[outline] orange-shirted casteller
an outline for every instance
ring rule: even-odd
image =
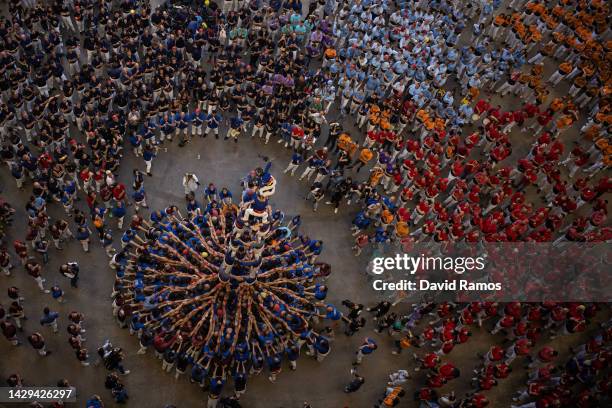
[[[326,58],[331,59],[335,58],[337,54],[336,50],[333,48],[327,48],[324,53],[326,57]]]
[[[389,394],[387,394],[383,400],[383,403],[385,407],[394,407],[399,403],[399,399],[405,395],[405,391],[399,386],[397,386],[393,388]]]
[[[423,109],[419,109],[416,114],[416,118],[421,122],[424,122],[429,119],[429,115],[427,111]]]
[[[547,16],[545,20],[546,25],[549,30],[554,30],[559,24],[559,23],[558,19],[553,16]]]
[[[499,26],[504,26],[506,25],[508,21],[506,15],[502,14],[500,14],[496,16],[493,22],[494,25]]]
[[[383,130],[390,130],[391,128],[391,124],[387,119],[383,118],[382,117],[379,123],[379,127]]]

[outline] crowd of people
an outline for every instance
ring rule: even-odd
[[[321,203],[355,215],[352,224],[355,254],[398,247],[407,251],[417,242],[609,242],[611,230],[606,216],[610,188],[610,49],[609,4],[598,0],[541,2],[524,0],[428,1],[377,0],[335,1],[205,1],[178,7],[172,1],[152,8],[148,1],[125,0],[9,1],[7,15],[0,17],[0,117],[1,159],[20,190],[32,191],[26,204],[27,230],[10,244],[3,241],[17,204],[0,199],[0,269],[8,277],[19,265],[31,276],[42,295],[63,303],[67,297],[59,284],[45,285],[49,259],[73,238],[89,253],[92,235],[97,238],[118,272],[114,303],[117,321],[139,335],[142,354],[152,345],[168,370],[180,376],[194,360],[193,339],[181,343],[145,329],[160,298],[150,298],[153,283],[140,276],[150,263],[186,249],[179,237],[195,238],[200,227],[209,232],[233,228],[243,210],[250,219],[264,213],[256,191],[266,171],[254,172],[243,183],[248,194],[237,201],[227,188],[201,187],[196,175],[185,175],[186,217],[174,206],[142,216],[148,206],[144,183],[167,144],[188,145],[195,138],[222,138],[237,143],[249,137],[265,144],[277,143],[288,151],[285,173],[308,183],[305,196],[317,212]],[[322,283],[310,288],[296,282],[329,273],[328,264],[294,271],[289,265],[312,266],[322,244],[299,234],[300,216],[285,221],[282,212],[271,212],[262,223],[274,227],[248,238],[270,244],[292,282],[278,286],[278,301],[291,292],[323,302],[327,288]],[[510,341],[528,340],[521,353],[536,345],[532,336],[550,336],[550,328],[583,327],[593,305],[543,305],[521,306],[512,319],[500,320],[493,331],[522,332]],[[462,306],[454,306],[430,329],[442,336],[441,348],[468,341]],[[390,330],[397,336],[396,353],[406,345],[428,345],[420,336],[411,337],[422,310],[416,307],[408,321],[407,333],[388,310],[376,318],[378,333]],[[419,399],[452,407],[460,397],[435,395],[436,384],[445,384],[457,374],[447,363],[432,360],[426,368],[432,374]],[[500,361],[477,368],[476,390],[461,406],[485,406],[484,391],[509,373]],[[23,312],[17,287],[10,287],[8,314],[1,308],[2,332],[10,343],[18,346]],[[287,342],[287,332],[280,336],[260,335],[259,355],[270,367],[281,367],[277,354],[297,355]],[[290,325],[303,323],[287,318],[272,294],[262,296],[263,314],[253,316],[253,330],[263,330],[268,312]],[[232,360],[207,367],[215,380],[209,404],[216,404],[226,376],[241,374]],[[182,254],[181,269],[196,261],[205,265],[223,252],[196,238],[189,246],[207,251]],[[321,313],[328,319],[346,321],[346,335],[357,333],[367,322],[357,313],[346,316],[331,305]],[[117,179],[119,167],[126,153],[143,159],[142,170],[134,170],[131,189]],[[89,363],[78,322],[70,321],[70,343],[83,367]],[[330,350],[326,335],[304,337],[310,355],[323,359]],[[524,318],[531,322],[532,308],[555,322],[544,330],[521,329]],[[566,372],[592,387],[588,398],[598,398],[599,383],[583,381],[584,355]],[[69,260],[58,271],[78,288],[79,263]],[[49,355],[43,335],[36,331],[25,337],[40,355]],[[156,273],[170,286],[183,287],[185,276],[162,269]],[[541,386],[547,392],[519,394],[517,404],[550,397],[551,385]],[[405,393],[396,383],[387,389],[384,405],[401,399]],[[473,304],[469,314],[480,322],[495,307]],[[118,400],[128,399],[121,381],[109,379],[108,386]],[[220,330],[217,353],[227,341],[254,346],[237,332],[223,343]],[[56,328],[58,317],[49,307],[40,322]],[[351,390],[358,391],[364,377],[355,371]],[[65,217],[50,217],[50,205],[64,210]],[[191,381],[202,384],[206,374],[195,372]],[[356,361],[373,348],[367,340]],[[138,258],[131,259],[127,251],[138,247]],[[205,298],[212,287],[196,289]],[[241,358],[258,354],[244,349]],[[270,370],[272,382],[280,369]],[[230,299],[220,291],[215,299]],[[225,306],[240,311],[240,303]]]
[[[402,369],[391,374],[379,407],[393,407],[399,405],[414,380],[426,384],[413,393],[414,401],[421,405],[436,407],[463,407],[478,408],[492,405],[487,393],[499,385],[515,371],[526,373],[526,389],[519,390],[515,396],[501,401],[515,407],[585,407],[606,405],[611,372],[605,369],[610,360],[610,322],[605,304],[545,302],[539,303],[519,303],[474,302],[466,304],[424,302],[416,305],[405,315],[384,312],[379,318],[379,325],[388,328],[388,335],[396,338],[397,354],[405,350],[412,353],[416,366],[411,374],[409,369]],[[491,332],[489,349],[475,359],[479,361],[471,370],[460,370],[451,358],[455,347],[465,351],[465,344],[473,343],[472,335],[485,329]],[[569,353],[551,347],[550,341],[558,336],[576,335],[587,332],[586,343],[570,348]],[[446,386],[461,376],[471,378],[471,390],[462,396]],[[603,314],[603,322],[593,328],[592,322]],[[568,356],[563,360],[561,354]]]
[[[321,319],[338,320],[343,316],[333,305],[324,303],[328,288],[317,279],[329,276],[330,266],[316,261],[322,249],[322,242],[298,233],[299,224],[295,218],[285,222],[284,212],[272,210],[269,200],[276,190],[276,181],[269,171],[271,166],[269,162],[264,169],[258,168],[244,179],[244,191],[235,203],[227,187],[218,191],[212,183],[207,186],[203,202],[189,188],[192,180],[198,186],[197,175],[185,174],[187,213],[184,217],[176,206],[152,212],[148,220],[132,221],[122,240],[122,250],[113,256],[111,263],[116,271],[116,279],[112,295],[114,312],[117,322],[139,338],[140,348],[137,354],[145,354],[150,347],[162,362],[162,370],[174,373],[175,380],[188,371],[190,380],[209,390],[208,407],[216,408],[228,379],[233,379],[234,401],[246,391],[248,376],[259,373],[267,367],[270,381],[275,382],[285,358],[292,370],[297,369],[297,360],[304,345],[320,363],[330,352],[329,338],[313,326]]]
[[[286,171],[292,174],[302,166],[300,180],[314,178],[308,194],[315,211],[325,195],[336,212],[344,201],[361,208],[354,222],[357,250],[368,245],[429,240],[549,241],[562,237],[575,241],[605,241],[610,234],[605,225],[607,210],[604,196],[611,187],[605,171],[611,154],[606,135],[609,125],[606,28],[599,23],[608,8],[603,4],[584,9],[580,20],[561,21],[572,12],[561,4],[542,9],[530,2],[524,14],[495,13],[496,2],[468,8],[459,3],[397,5],[393,12],[385,12],[384,2],[345,4],[314,2],[306,18],[292,9],[263,7],[256,1],[224,15],[214,4],[185,8],[164,7],[153,10],[127,0],[117,9],[86,2],[76,25],[61,5],[47,13],[41,8],[13,8],[15,24],[5,34],[10,37],[25,29],[25,40],[6,54],[3,127],[9,134],[2,153],[19,187],[30,178],[70,212],[78,189],[85,191],[91,208],[101,202],[110,207],[111,191],[126,139],[136,155],[142,157],[149,176],[160,144],[179,138],[182,146],[193,137],[225,132],[224,138],[258,137],[268,142],[272,138],[293,151]],[[520,108],[505,110],[481,90],[495,90],[498,96],[516,94]],[[466,21],[477,21],[470,34],[472,46],[459,46]],[[573,81],[567,96],[556,96],[558,85],[564,79]],[[355,173],[368,166],[368,180],[360,181]],[[316,143],[325,127],[329,129],[324,146]],[[327,124],[327,115],[341,111],[338,121]],[[553,65],[556,71],[546,81],[542,74]],[[76,126],[85,138],[73,137],[70,128]],[[86,34],[81,46],[78,33]],[[28,65],[37,68],[25,75]]]

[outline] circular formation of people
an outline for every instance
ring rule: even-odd
[[[376,407],[413,406],[476,408],[499,405],[528,408],[607,406],[611,400],[612,324],[608,304],[592,302],[451,302],[426,299],[408,306],[399,299],[344,300],[341,307],[327,303],[327,278],[335,267],[318,259],[324,244],[300,232],[301,216],[272,208],[270,200],[276,189],[274,173],[296,178],[315,212],[325,203],[351,233],[354,255],[363,258],[378,251],[410,252],[414,244],[425,242],[516,242],[549,243],[560,249],[568,243],[608,243],[612,237],[607,208],[610,191],[612,34],[609,3],[599,0],[410,0],[216,0],[195,1],[95,0],[7,0],[0,16],[0,140],[1,144],[0,251],[1,288],[8,294],[0,297],[0,327],[7,347],[25,344],[43,358],[52,354],[45,341],[47,327],[55,334],[65,327],[71,349],[82,367],[103,364],[108,372],[103,382],[109,393],[85,398],[87,408],[131,402],[123,377],[125,351],[108,339],[90,356],[84,336],[87,310],[60,315],[50,303],[69,304],[60,285],[46,286],[49,259],[75,240],[88,253],[96,235],[116,276],[111,298],[114,319],[134,337],[143,355],[151,348],[164,369],[205,389],[208,408],[239,407],[249,376],[265,372],[274,383],[285,362],[295,371],[302,348],[320,363],[330,354],[341,322],[347,337],[366,330],[367,320],[373,320],[375,335],[367,336],[355,352],[345,393],[357,393],[365,381],[367,355],[393,352],[404,367],[380,380],[380,399],[361,403]],[[239,196],[209,180],[200,184],[197,170],[181,175],[186,204],[150,210],[144,184],[172,145],[183,147],[195,143],[264,144],[285,154],[287,165],[265,161],[241,180]],[[26,320],[31,307],[11,278],[23,272],[31,277],[43,304],[39,330]],[[82,262],[63,259],[58,271],[77,292]],[[130,185],[118,175],[124,155],[141,162]],[[39,386],[21,377],[19,367],[12,367],[5,384],[11,387]],[[6,191],[11,180],[30,199],[20,203]],[[453,363],[455,347],[472,356],[471,365]],[[463,343],[487,342],[488,349],[477,355]],[[14,217],[24,215],[26,231],[13,227]],[[56,387],[71,387],[69,379],[58,379]],[[514,385],[496,388],[511,376]]]

